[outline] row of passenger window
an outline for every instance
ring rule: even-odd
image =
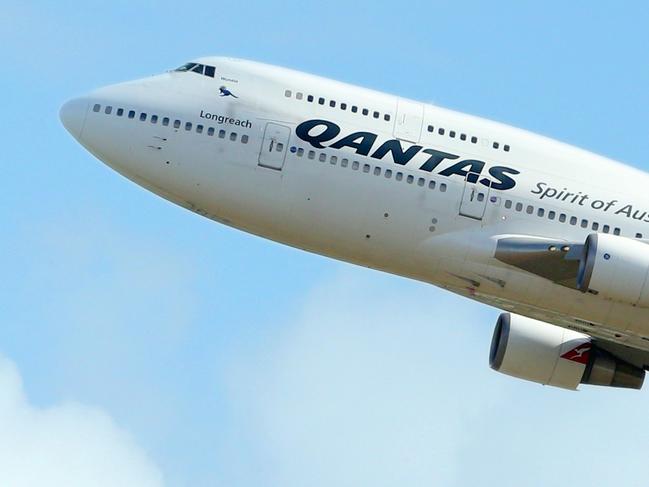
[[[545,217],[551,220],[556,220],[562,223],[568,222],[571,225],[575,226],[579,225],[580,227],[585,229],[589,228],[593,231],[599,231],[603,233],[611,233],[611,227],[607,224],[601,225],[597,222],[590,222],[586,219],[580,219],[574,215],[569,217],[564,213],[558,213],[553,210],[547,210],[541,207],[536,208],[532,205],[525,205],[520,202],[515,203],[511,200],[505,200],[504,205],[507,209],[513,209],[518,212],[524,212],[529,215],[535,214],[541,218]],[[615,227],[612,233],[615,235],[621,235],[621,228]],[[636,233],[635,238],[642,238],[642,234]]]
[[[305,100],[311,103],[316,102],[320,105],[327,105],[332,108],[338,107],[342,110],[350,109],[353,113],[359,113],[359,107],[355,105],[348,106],[345,102],[338,103],[334,100],[327,100],[323,97],[316,98],[314,95],[305,95],[301,92],[295,92],[287,89],[284,96],[288,98],[294,97],[298,100]],[[458,133],[454,130],[447,131],[446,128],[438,127],[436,132],[440,135],[448,134],[449,138],[458,138],[463,141],[469,140],[472,144],[477,144],[479,140],[476,136],[469,137],[464,133]],[[362,108],[360,113],[365,116],[369,116],[371,112],[373,118],[378,119],[382,117],[379,111],[371,111],[366,108]],[[491,145],[495,150],[501,148],[500,142],[492,142]],[[511,148],[509,144],[505,144],[501,147],[505,152],[509,152]],[[427,130],[431,133],[435,132],[435,127],[432,125],[428,125]],[[386,122],[391,120],[390,114],[384,114],[383,118]]]
[[[546,217],[550,220],[556,220],[562,223],[568,222],[571,225],[575,226],[579,223],[580,228],[591,228],[592,231],[600,231],[604,233],[611,233],[611,227],[607,224],[601,225],[597,222],[590,222],[586,219],[579,219],[575,216],[569,216],[564,213],[558,213],[553,210],[546,211],[544,208],[536,208],[532,205],[525,205],[520,202],[515,203],[511,200],[507,199],[504,203],[505,208],[509,209],[513,209],[518,212],[524,212],[530,215],[535,214],[539,217]],[[351,170],[361,170],[365,173],[371,173],[376,176],[380,176],[383,174],[385,178],[390,179],[394,176],[395,180],[400,181],[404,180],[409,184],[416,184],[421,187],[428,186],[429,189],[435,189],[437,185],[436,181],[414,176],[410,174],[406,175],[400,171],[394,171],[391,169],[384,169],[379,166],[373,166],[367,163],[363,163],[353,160],[351,161],[347,158],[340,158],[340,167],[347,167],[351,165]],[[304,148],[291,147],[291,152],[300,157],[306,156],[308,159],[315,160],[317,154],[317,159],[321,162],[329,161],[332,166],[338,164],[338,156],[333,155],[329,156],[323,152],[318,153],[312,150],[305,151]],[[439,190],[444,193],[447,189],[446,182],[439,184]],[[621,228],[615,227],[612,233],[615,235],[621,235]],[[642,233],[636,233],[635,238],[643,238]],[[495,197],[492,202],[498,201]]]
[[[311,160],[317,160],[321,162],[329,161],[332,166],[340,162],[340,166],[344,168],[349,166],[354,171],[361,170],[365,173],[371,173],[376,176],[383,176],[387,179],[393,178],[398,181],[404,180],[409,184],[416,184],[421,187],[426,186],[433,191],[437,186],[436,180],[427,180],[423,177],[417,177],[411,174],[405,174],[401,171],[394,171],[390,169],[384,169],[379,166],[375,166],[346,158],[339,158],[335,155],[328,156],[325,152],[316,153],[313,149],[307,151],[303,148],[291,147],[291,152],[295,153],[297,157],[306,157]],[[556,220],[562,223],[567,222],[575,227],[578,223],[581,228],[589,228],[593,231],[600,231],[604,233],[611,233],[611,227],[607,224],[601,225],[597,222],[590,222],[586,219],[579,219],[575,216],[571,216],[542,208],[536,208],[532,205],[527,205],[507,199],[504,203],[505,208],[525,213],[530,215],[535,214],[539,217],[546,217],[550,220]],[[447,189],[447,183],[439,183],[439,190],[444,193]],[[621,228],[615,227],[612,232],[615,236],[621,234]],[[640,233],[636,233],[635,237],[640,239],[644,236]],[[492,203],[499,200],[492,198]]]
[[[382,114],[378,111],[371,110],[367,108],[360,108],[355,105],[349,105],[343,101],[339,103],[334,100],[327,100],[323,97],[316,97],[313,95],[305,95],[301,92],[294,93],[290,90],[286,89],[285,92],[285,97],[290,98],[294,96],[296,100],[305,100],[310,103],[317,103],[323,106],[327,105],[331,108],[335,108],[337,107],[344,111],[348,109],[353,113],[360,113],[364,116],[371,116],[375,119],[380,119]],[[391,121],[391,116],[387,113],[383,115],[383,121]]]
[[[473,144],[477,144],[479,140],[478,137],[474,136],[469,137],[464,133],[458,133],[454,130],[448,130],[448,131],[444,128],[438,126],[437,131],[438,135],[443,135],[447,134],[450,138],[454,138],[458,137],[460,140],[465,141],[469,140]],[[498,142],[492,142],[491,146],[495,149],[499,149],[502,145]],[[427,129],[429,133],[434,133],[436,128],[432,125],[428,125]],[[510,147],[507,143],[501,147],[506,152],[510,152]]]
[[[335,155],[328,156],[325,152],[317,153],[311,149],[307,151],[303,148],[291,147],[291,152],[296,154],[297,157],[307,157],[307,159],[315,160],[317,155],[317,160],[324,163],[328,160],[331,165],[336,165],[340,162],[340,166],[344,168],[349,167],[355,171],[360,170],[365,173],[371,173],[376,176],[383,176],[387,179],[393,178],[397,181],[405,180],[407,184],[415,184],[421,187],[426,186],[432,190],[439,186],[440,192],[446,192],[447,188],[446,182],[438,184],[433,180],[428,180],[423,177],[416,177],[410,174],[405,174],[401,171],[394,171],[391,169],[384,169],[379,166],[375,166],[346,158],[339,158]]]
[[[103,112],[108,115],[112,114],[114,110],[116,116],[121,117],[125,115],[129,119],[133,119],[137,118],[143,122],[148,120],[152,124],[156,124],[160,122],[162,126],[171,126],[175,129],[181,129],[182,126],[185,131],[192,131],[193,128],[199,134],[205,134],[209,136],[213,136],[217,134],[219,138],[224,139],[228,133],[223,129],[217,130],[213,127],[206,127],[201,124],[194,124],[190,122],[183,123],[180,119],[174,119],[172,124],[172,119],[168,117],[161,118],[157,115],[149,115],[144,112],[137,113],[135,110],[129,110],[128,112],[122,108],[115,109],[111,106],[105,106]],[[242,144],[247,144],[250,137],[246,134],[242,134],[239,140]],[[228,138],[232,141],[236,141],[239,137],[236,132],[231,132]],[[100,104],[93,105],[93,111],[99,113],[102,109]]]

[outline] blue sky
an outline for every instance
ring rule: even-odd
[[[587,388],[572,394],[511,379],[488,370],[487,353],[497,310],[463,300],[429,286],[310,255],[218,225],[160,199],[117,175],[84,151],[60,126],[57,110],[65,100],[99,86],[157,73],[202,55],[231,55],[282,65],[476,114],[536,131],[646,169],[649,151],[649,6],[644,2],[609,3],[436,1],[404,3],[348,2],[21,2],[3,0],[0,27],[3,96],[0,216],[0,323],[0,485],[62,484],[71,485],[233,486],[464,485],[537,486],[552,484],[645,485],[647,393]]]

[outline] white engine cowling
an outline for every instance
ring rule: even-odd
[[[590,336],[529,318],[509,313],[504,313],[499,316],[493,336],[490,353],[490,365],[492,369],[505,374],[546,385],[575,390],[580,383],[640,389],[644,379],[644,370],[620,360],[595,345]]]
[[[586,241],[580,263],[577,279],[577,287],[583,292],[594,292],[603,297],[635,306],[649,306],[649,245],[640,241],[615,235],[598,233],[589,235]]]

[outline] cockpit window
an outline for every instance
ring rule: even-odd
[[[187,63],[174,70],[180,72],[183,72],[188,71],[192,69],[195,65],[196,67],[196,63]]]
[[[174,71],[181,72],[192,72],[214,78],[216,70],[214,66],[205,65],[197,63],[190,63],[192,62],[182,65]]]

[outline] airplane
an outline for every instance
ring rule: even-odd
[[[574,390],[582,384],[641,389],[649,360],[649,203],[646,194],[649,175],[637,169],[530,132],[447,109],[284,68],[229,57],[203,57],[155,76],[101,88],[65,102],[59,114],[65,129],[94,156],[125,177],[167,200],[215,221],[290,246],[362,266],[422,281],[503,310],[497,321],[489,354],[489,366],[499,372],[545,385]]]

